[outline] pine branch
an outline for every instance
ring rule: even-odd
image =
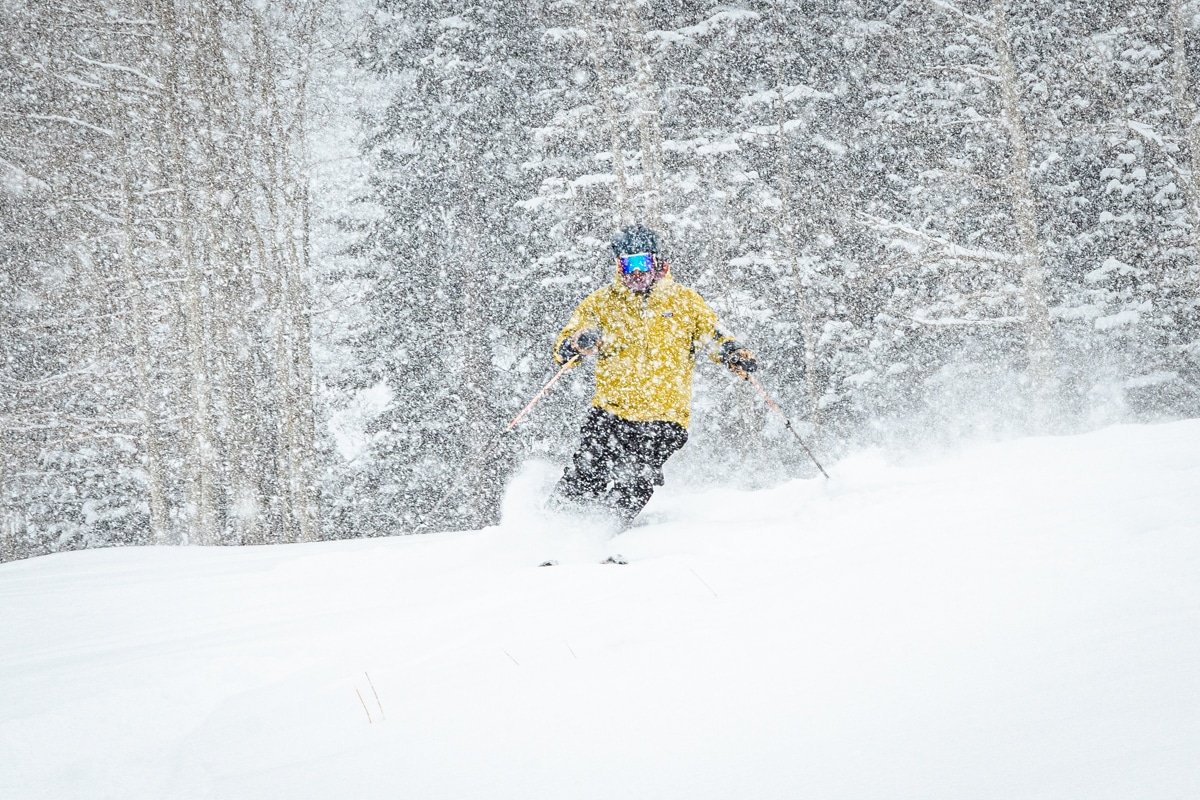
[[[998,74],[983,69],[975,65],[939,65],[928,68],[932,71],[939,72],[961,72],[973,77],[975,77],[992,82],[999,83],[1001,79]]]

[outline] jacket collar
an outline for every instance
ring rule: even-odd
[[[669,271],[654,283],[646,293],[636,293],[627,288],[621,280],[619,275],[615,277],[612,285],[614,289],[620,296],[639,299],[644,298],[648,299],[656,296],[660,296],[670,291],[674,284],[673,279]]]

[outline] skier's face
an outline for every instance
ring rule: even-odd
[[[660,265],[655,261],[652,268],[647,270],[639,270],[625,271],[621,263],[621,259],[617,258],[618,268],[623,285],[632,292],[644,292],[650,289],[655,282],[661,277]]]

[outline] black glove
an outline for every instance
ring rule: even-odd
[[[595,352],[601,340],[602,336],[600,330],[593,328],[589,328],[578,332],[573,336],[575,349],[580,353],[586,355]]]
[[[748,379],[757,369],[757,360],[751,351],[735,342],[729,341],[721,345],[720,359],[734,374],[743,379]]]
[[[565,339],[558,348],[558,356],[564,362],[581,355],[588,355],[595,352],[600,342],[602,334],[598,329],[590,328],[580,331]]]

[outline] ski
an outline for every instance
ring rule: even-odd
[[[604,565],[609,564],[622,565],[626,565],[630,562],[621,554],[613,554],[598,563]],[[559,562],[554,559],[549,559],[538,564],[537,567],[547,567],[558,566]]]

